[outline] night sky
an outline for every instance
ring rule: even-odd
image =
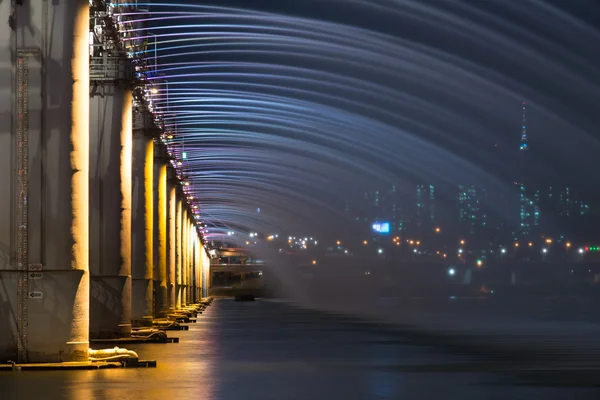
[[[159,70],[170,79],[170,110],[176,110],[181,126],[185,126],[185,148],[190,155],[187,169],[205,209],[217,219],[248,226],[259,222],[274,228],[320,229],[336,226],[335,215],[344,200],[371,188],[397,183],[408,189],[415,181],[449,186],[463,182],[500,188],[524,174],[519,152],[522,101],[527,101],[529,149],[526,173],[538,181],[568,182],[592,192],[599,182],[600,112],[600,3],[596,0],[517,1],[518,0],[452,1],[180,1],[176,7],[163,7],[155,1],[151,10],[208,13],[201,19],[151,21],[149,25],[166,27],[160,32],[186,33],[188,38],[203,31],[203,48],[170,49],[163,34],[159,40],[160,53]],[[189,112],[189,108],[177,108],[200,102],[197,117],[186,116],[187,125],[181,123],[181,111]],[[218,114],[223,105],[248,104],[242,112],[232,108],[234,114]],[[179,5],[234,7],[230,11],[179,7]],[[195,93],[178,93],[171,88],[196,87]],[[245,40],[216,38],[236,33]],[[177,65],[187,65],[184,76]],[[199,24],[194,27],[181,27],[182,24]],[[295,29],[276,32],[273,28]],[[254,12],[266,12],[250,19]],[[206,98],[207,91],[219,90]]]

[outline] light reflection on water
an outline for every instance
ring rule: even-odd
[[[278,302],[260,301],[245,304],[220,299],[186,331],[169,333],[181,339],[180,344],[128,346],[139,353],[142,358],[159,360],[157,369],[121,369],[93,371],[0,373],[0,399],[54,399],[79,400],[112,399],[126,400],[215,399],[231,400],[246,399],[400,399],[511,399],[515,398],[566,399],[600,399],[598,391],[588,388],[559,388],[516,385],[499,374],[479,367],[473,358],[414,345],[396,334],[337,320],[323,315],[292,308]],[[458,372],[452,365],[473,365],[464,372]],[[433,371],[416,370],[416,366],[435,366]]]

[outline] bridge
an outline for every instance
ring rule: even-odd
[[[206,278],[210,261],[198,209],[181,166],[181,156],[168,144],[169,128],[156,112],[147,84],[151,66],[134,56],[149,46],[148,35],[139,23],[131,27],[126,16],[117,18],[114,12],[143,11],[114,2],[82,0],[53,2],[45,1],[0,1],[0,13],[9,21],[0,25],[0,184],[3,188],[0,194],[0,361],[33,362],[87,361],[90,339],[130,338],[133,328],[152,327],[153,322],[206,296]],[[124,27],[131,31],[124,41]]]
[[[40,1],[0,1],[0,15],[8,16],[8,21],[0,24],[0,186],[0,329],[0,361],[35,362],[86,361],[93,340],[127,339],[139,328],[147,328],[212,294],[264,293],[264,282],[274,277],[274,268],[259,264],[212,261],[203,212],[186,165],[187,155],[168,105],[168,79],[158,73],[156,60],[149,56],[157,42],[136,2],[111,2],[99,0]],[[474,273],[459,265],[451,270],[444,264],[421,270],[423,282],[433,279],[446,285],[442,296],[426,304],[413,292],[408,300],[402,292],[414,285],[401,277],[388,286],[389,276],[398,277],[403,272],[389,267],[340,266],[322,270],[320,259],[315,268],[310,262],[291,277],[306,279],[314,304],[327,304],[332,312],[379,312],[377,318],[428,324],[426,310],[448,308],[447,327],[456,323],[452,318],[466,315],[464,303],[447,301],[459,285],[446,284],[458,281],[466,285]],[[392,141],[390,131],[412,151],[423,144],[387,127],[317,106],[306,112],[305,103],[294,100],[284,104],[292,110],[279,110],[286,124],[294,125],[299,133],[314,132],[324,120],[335,120],[337,130],[356,134],[352,141],[358,144],[366,131]],[[572,308],[510,299],[506,296],[493,298],[488,290],[480,303],[469,303],[470,312],[485,314],[490,306],[510,310],[520,307],[527,318],[540,310],[567,315]],[[518,285],[532,273],[545,272],[544,265],[524,268],[514,267],[483,270],[497,272],[504,286]],[[289,173],[309,159],[292,140],[277,148],[294,148],[280,168]],[[361,35],[345,27],[342,35],[332,35],[322,26],[312,33],[321,40],[362,39]],[[338,173],[354,182],[354,159],[338,154]],[[324,165],[316,162],[306,172],[320,189],[330,184],[319,169]],[[302,88],[307,84],[326,87],[330,77],[307,75],[293,83]],[[237,92],[248,104],[277,104],[283,99],[272,94],[268,100]],[[577,264],[583,281],[600,281],[598,269]],[[257,181],[272,191],[281,190],[270,181],[274,175],[261,172]],[[385,93],[361,91],[361,95],[378,101],[392,98],[386,88]],[[412,314],[399,316],[398,310],[410,302],[419,303]],[[268,135],[254,135],[251,140],[271,146]],[[598,300],[593,292],[585,313],[591,314]],[[274,160],[263,154],[252,162],[266,164]],[[219,169],[211,179],[226,180],[230,177]],[[396,154],[376,153],[377,158],[403,159]],[[261,70],[255,76],[266,79],[273,70]],[[348,48],[348,41],[336,49],[324,46],[325,52]],[[238,217],[226,203],[222,213]],[[232,156],[227,167],[242,168]],[[230,89],[206,93],[218,98]],[[562,270],[554,277],[558,280],[571,270]],[[369,44],[375,48],[381,43],[372,37]],[[457,161],[451,158],[440,158],[439,163]],[[253,224],[259,218],[243,216]],[[288,202],[291,211],[299,203]],[[588,336],[598,338],[596,328]],[[466,298],[474,294],[458,291]],[[311,120],[314,126],[301,124]],[[342,94],[335,101],[344,102]]]

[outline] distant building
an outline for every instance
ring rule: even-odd
[[[424,229],[428,229],[434,226],[436,221],[436,190],[434,185],[417,184],[415,192],[414,209],[414,227],[420,230]]]
[[[540,226],[541,213],[540,208],[540,189],[532,188],[522,183],[518,183],[519,193],[519,222],[520,220],[519,230],[522,235],[529,235],[538,231]]]
[[[486,190],[482,188],[478,188],[474,185],[459,185],[458,188],[457,199],[458,221],[462,228],[467,230],[471,233],[475,233],[479,228],[486,228],[488,224],[488,217],[486,209],[487,198],[487,194]]]

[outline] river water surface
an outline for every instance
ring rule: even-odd
[[[509,372],[500,372],[473,356],[457,354],[441,348],[413,344],[400,334],[293,307],[277,301],[237,302],[221,298],[214,302],[188,331],[170,332],[170,336],[180,337],[180,343],[127,346],[139,353],[140,358],[158,360],[157,369],[118,369],[94,371],[12,372],[0,373],[0,399],[60,399],[79,400],[102,399],[128,400],[181,399],[263,400],[378,399],[600,399],[600,388],[593,387],[594,379],[586,379],[584,384],[574,385],[571,379],[558,379],[553,375],[532,379]],[[576,372],[576,376],[585,375],[600,376],[597,372]]]

